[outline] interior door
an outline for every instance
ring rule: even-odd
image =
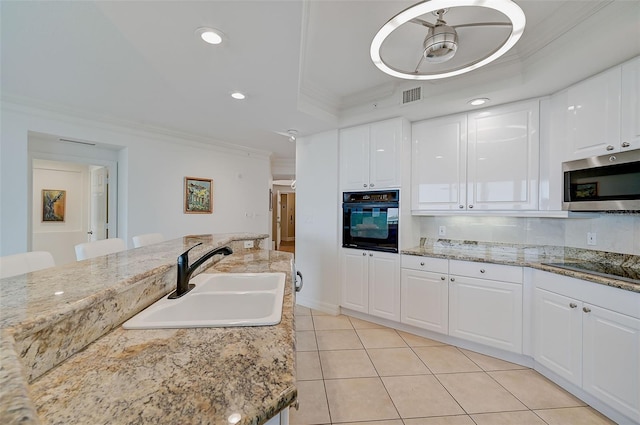
[[[88,241],[93,241],[105,239],[109,237],[108,220],[108,192],[109,176],[107,167],[91,166],[90,205],[90,225],[88,231]]]

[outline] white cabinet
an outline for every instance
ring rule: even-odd
[[[401,186],[402,168],[402,155],[403,137],[408,137],[404,119],[398,118],[340,130],[340,186],[344,190],[378,189]]]
[[[472,211],[481,210],[536,210],[538,205],[539,125],[539,101],[527,101],[489,109],[466,115],[459,115],[414,123],[412,127],[413,162],[412,167],[412,212],[440,210]]]
[[[567,149],[565,153],[565,160],[580,159],[640,148],[640,56],[630,61],[599,74],[568,88],[567,109],[566,113]]]
[[[352,249],[341,249],[341,263],[342,307],[395,321],[400,321],[400,260],[398,254]]]
[[[451,260],[449,271],[449,335],[517,353],[522,353],[523,318],[522,297],[523,272],[521,267]]]
[[[444,334],[448,334],[448,260],[433,258],[402,255],[401,287],[401,322],[410,325]]]
[[[533,315],[534,357],[535,361],[561,377],[576,385],[625,416],[636,422],[640,422],[640,294],[549,273],[534,270],[532,274],[535,286]]]
[[[640,149],[640,56],[622,65],[621,70],[621,85],[622,89],[621,94],[621,150]]]

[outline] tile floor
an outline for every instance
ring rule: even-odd
[[[343,315],[331,316],[297,305],[295,311],[297,346],[297,370],[299,410],[290,409],[290,425],[350,424],[358,422],[362,425],[498,425],[504,424],[523,425],[596,425],[613,423],[578,399],[560,388],[533,370],[497,359]]]

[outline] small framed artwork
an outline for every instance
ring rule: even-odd
[[[60,190],[42,189],[42,222],[64,222],[65,218],[66,190]]]
[[[597,182],[591,182],[587,183],[575,184],[574,188],[575,198],[578,199],[588,199],[597,197],[598,193],[598,189]]]
[[[192,214],[207,213],[212,213],[213,209],[213,180],[193,177],[185,177],[184,182],[184,213]]]

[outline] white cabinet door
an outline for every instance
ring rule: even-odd
[[[401,322],[407,324],[445,334],[448,334],[448,290],[447,273],[440,273],[403,269],[401,275]]]
[[[640,320],[605,309],[590,305],[585,303],[583,316],[583,389],[617,410],[640,423]]]
[[[369,314],[395,321],[400,321],[400,256],[397,254],[378,252],[369,252]]]
[[[412,210],[457,210],[466,208],[466,193],[467,119],[466,114],[423,121],[412,124]]]
[[[401,163],[402,139],[403,135],[402,130],[402,121],[399,119],[395,119],[370,124],[369,137],[370,160],[369,169],[369,187],[373,189],[388,187],[401,187]]]
[[[580,386],[582,382],[582,303],[570,298],[540,289],[535,289],[534,296],[534,360],[570,382]]]
[[[539,101],[530,101],[486,110],[468,115],[467,181],[467,210],[538,210],[539,142]]]
[[[621,150],[640,149],[640,56],[622,65],[621,74],[622,81],[621,84]]]
[[[364,313],[368,313],[369,300],[368,271],[368,256],[366,251],[351,249],[341,249],[341,271],[342,301],[341,305],[346,308]]]
[[[451,275],[449,289],[449,335],[518,353],[522,353],[522,285],[518,284]]]
[[[621,67],[611,69],[568,88],[567,129],[567,146],[566,159],[570,160],[602,155],[620,150],[620,105],[621,83]]]
[[[369,182],[369,126],[366,125],[340,130],[340,182],[343,189],[359,190],[368,188]]]

